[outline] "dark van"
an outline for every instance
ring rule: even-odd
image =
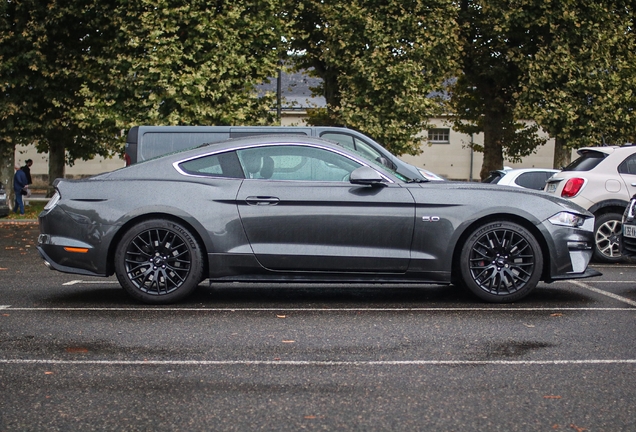
[[[411,179],[434,180],[445,180],[431,172],[404,162],[373,140],[361,133],[347,128],[333,127],[260,126],[135,126],[128,132],[125,150],[126,166],[169,153],[194,147],[207,143],[219,142],[231,138],[239,138],[258,135],[303,135],[321,138],[336,142],[344,147],[355,151],[368,160],[375,161]]]

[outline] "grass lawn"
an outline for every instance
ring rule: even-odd
[[[47,202],[41,201],[31,201],[29,206],[25,206],[25,215],[20,215],[12,212],[6,217],[0,219],[1,220],[16,220],[33,219],[37,219],[38,215],[43,209]]]

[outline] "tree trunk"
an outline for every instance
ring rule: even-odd
[[[49,184],[47,190],[47,197],[52,197],[54,192],[53,185],[54,180],[58,178],[64,178],[65,172],[65,166],[66,160],[65,155],[65,151],[67,147],[67,141],[72,140],[70,135],[61,130],[58,134],[54,135],[52,139],[49,139],[49,180],[48,178]]]
[[[557,137],[555,139],[555,147],[554,152],[553,167],[556,169],[561,169],[566,166],[571,162],[571,150],[565,147],[563,138]]]
[[[501,169],[503,168],[502,132],[502,121],[500,115],[491,111],[487,111],[485,114],[484,123],[484,154],[482,167],[480,173],[480,178],[483,180],[488,177],[491,171]]]
[[[4,186],[6,194],[7,205],[12,212],[14,209],[14,201],[13,180],[15,172],[15,144],[6,140],[0,139],[0,181]]]

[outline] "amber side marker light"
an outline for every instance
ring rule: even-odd
[[[89,249],[87,248],[69,247],[64,247],[64,250],[68,252],[79,253],[87,253]]]

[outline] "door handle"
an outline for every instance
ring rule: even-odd
[[[280,202],[279,198],[275,197],[263,196],[250,196],[246,198],[246,203],[249,205],[263,206],[268,205],[275,205],[279,203]]]

